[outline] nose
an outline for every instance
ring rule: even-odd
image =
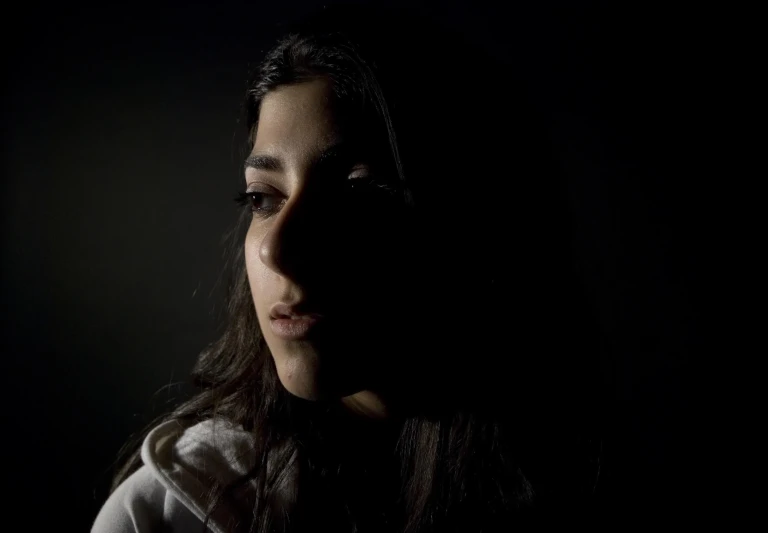
[[[305,282],[305,275],[309,273],[316,274],[321,265],[321,253],[327,253],[327,250],[321,250],[320,246],[328,246],[327,219],[320,210],[323,201],[319,198],[311,198],[318,193],[307,189],[291,196],[284,204],[279,212],[275,214],[270,227],[262,240],[259,250],[259,257],[265,266],[297,283]],[[301,269],[308,269],[304,273]]]

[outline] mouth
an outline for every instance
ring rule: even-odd
[[[297,340],[309,337],[312,332],[323,319],[320,315],[296,315],[292,316],[279,316],[270,320],[270,326],[274,334],[279,337],[288,340]]]
[[[297,319],[314,318],[319,319],[323,317],[323,314],[312,312],[305,303],[301,303],[290,305],[280,302],[271,307],[270,313],[270,317],[272,320],[293,319]]]
[[[314,312],[306,301],[302,301],[292,304],[288,304],[284,302],[280,302],[272,306],[270,310],[270,327],[275,336],[287,340],[298,340],[308,338],[317,328],[318,324],[325,320],[324,315]]]

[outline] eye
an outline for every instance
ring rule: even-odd
[[[239,192],[235,200],[240,206],[244,207],[256,215],[266,215],[275,211],[278,209],[282,200],[277,195],[258,191],[247,191],[243,192]]]

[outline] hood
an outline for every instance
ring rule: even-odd
[[[255,464],[256,459],[252,434],[224,419],[217,418],[204,421],[192,426],[186,426],[181,422],[173,420],[162,423],[153,429],[144,440],[141,451],[142,460],[153,473],[162,485],[198,517],[203,522],[211,501],[211,489],[215,483],[227,485],[248,472]],[[222,501],[209,520],[208,527],[215,533],[224,533],[233,529],[231,518],[237,515],[227,502]],[[245,490],[253,489],[255,485],[250,481]]]

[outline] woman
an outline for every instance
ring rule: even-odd
[[[583,488],[594,489],[594,472],[567,458],[584,456],[576,443],[588,419],[576,416],[587,398],[577,370],[592,370],[583,358],[588,338],[572,313],[577,291],[569,275],[568,242],[551,165],[534,125],[524,92],[507,68],[484,57],[460,38],[411,15],[358,9],[326,10],[289,31],[265,57],[248,91],[246,106],[250,151],[245,161],[242,228],[235,253],[229,322],[220,340],[202,353],[193,374],[201,392],[155,425],[114,481],[113,491],[93,525],[93,532],[182,530],[243,531],[502,531],[566,500],[578,509]]]

